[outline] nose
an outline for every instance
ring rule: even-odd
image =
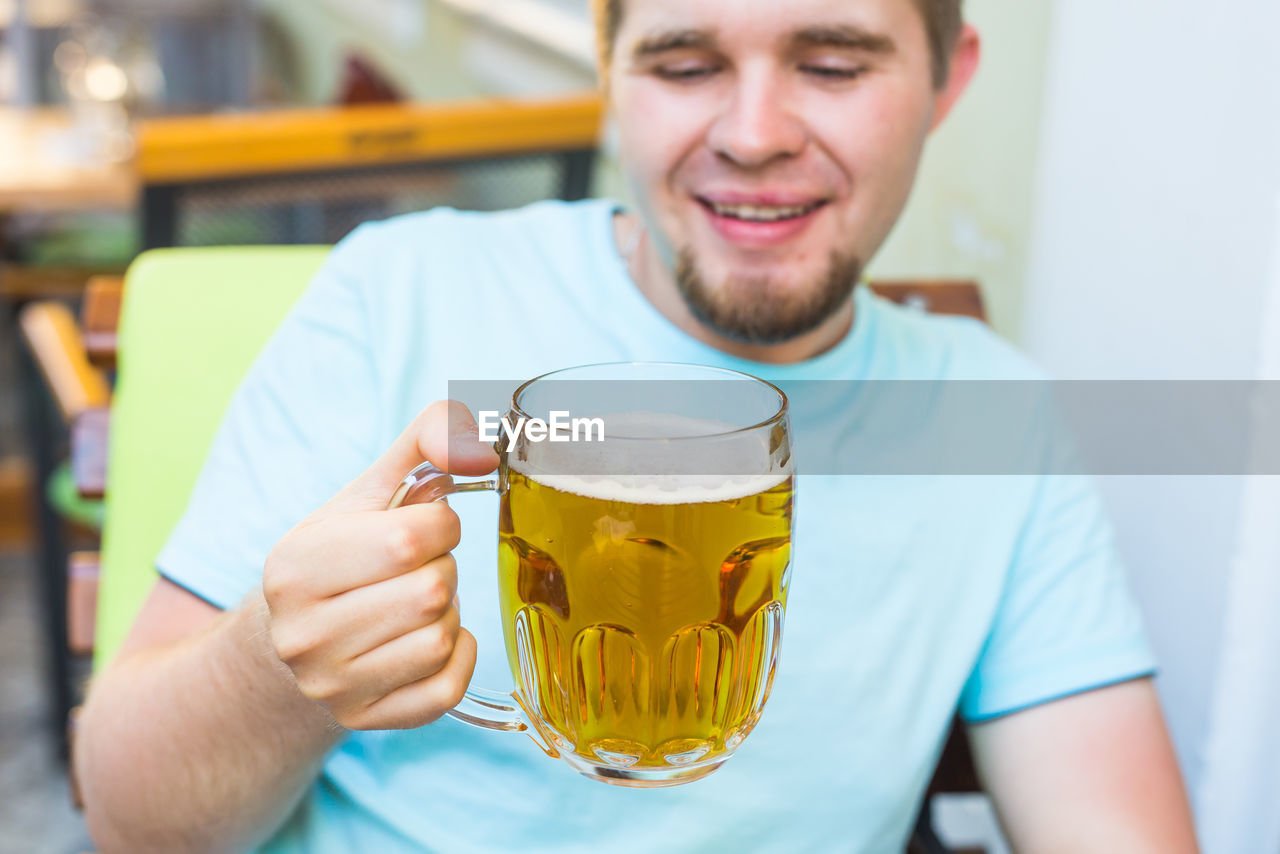
[[[744,69],[737,77],[731,90],[727,92],[723,107],[709,129],[707,142],[717,155],[743,168],[757,169],[778,160],[796,156],[804,149],[808,138],[806,129],[795,113],[782,83],[766,70]]]

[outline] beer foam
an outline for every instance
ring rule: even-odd
[[[518,464],[512,464],[511,468],[544,486],[591,499],[650,505],[665,505],[722,502],[748,497],[776,487],[791,476],[787,472],[758,475],[578,475],[550,474],[528,471]]]
[[[549,488],[593,499],[653,505],[721,502],[744,498],[778,486],[792,474],[789,468],[761,473],[760,469],[773,463],[767,444],[769,438],[767,430],[741,431],[732,423],[649,412],[630,412],[602,416],[607,429],[604,443],[541,444],[527,447],[525,459],[510,458],[510,468]]]

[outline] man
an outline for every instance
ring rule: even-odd
[[[363,229],[342,245],[265,350],[232,405],[185,516],[158,560],[160,579],[117,662],[96,682],[83,717],[76,759],[93,834],[104,851],[899,851],[954,708],[968,717],[979,767],[1015,849],[1026,852],[1194,852],[1187,803],[1150,679],[1152,664],[1093,492],[1068,478],[815,479],[803,483],[783,660],[762,722],[723,769],[698,784],[648,792],[601,786],[545,759],[527,740],[469,729],[442,714],[460,701],[481,650],[500,649],[484,561],[451,557],[458,542],[491,535],[492,519],[440,505],[381,509],[404,472],[425,458],[458,475],[483,475],[496,463],[459,407],[435,403],[451,379],[526,377],[573,364],[634,359],[716,363],[775,379],[936,379],[1032,374],[978,325],[902,313],[854,285],[904,207],[925,139],[963,92],[978,63],[978,39],[952,0],[615,0],[597,8],[606,83],[638,215],[617,214],[611,204],[549,205],[493,216],[429,213]],[[502,684],[482,654],[476,684]]]

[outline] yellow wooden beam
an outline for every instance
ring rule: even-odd
[[[531,101],[498,99],[449,103],[377,105],[144,120],[137,125],[137,172],[145,183],[180,183],[189,181],[438,160],[559,151],[594,147],[597,141],[603,112],[599,96],[592,93],[569,97]]]
[[[22,333],[65,420],[69,423],[86,410],[107,405],[110,398],[110,390],[104,375],[89,362],[74,316],[66,306],[58,302],[49,301],[29,304],[20,312],[19,323]]]

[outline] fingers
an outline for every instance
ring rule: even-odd
[[[432,404],[425,410],[419,442],[419,447],[425,457],[443,471],[453,474],[467,476],[479,476],[492,472],[498,463],[498,457],[491,446],[480,441],[477,423],[466,406],[456,401],[441,401]]]
[[[461,702],[469,685],[474,670],[476,658],[475,638],[463,628],[458,634],[452,653],[444,667],[432,676],[405,685],[383,697],[365,709],[347,716],[347,721],[338,720],[349,729],[408,729],[423,726],[434,721]]]
[[[351,661],[338,661],[331,644],[324,643],[325,635],[316,633],[314,621],[309,627],[296,620],[293,625],[273,627],[273,640],[277,653],[292,671],[299,691],[308,698],[324,705],[339,723],[349,728],[364,729],[399,728],[391,722],[363,716],[364,712],[408,686],[443,676],[445,687],[438,689],[438,694],[421,694],[425,707],[414,711],[414,716],[433,720],[457,702],[451,699],[456,678],[463,678],[460,690],[464,691],[474,665],[474,639],[461,627],[458,609],[451,605],[439,619],[365,652]],[[464,663],[454,663],[460,647],[468,644],[470,649],[463,648]],[[448,705],[439,707],[428,701],[431,696]]]
[[[458,517],[444,502],[413,504],[386,510],[387,502],[406,474],[425,460],[448,473],[475,476],[494,470],[498,456],[479,440],[476,423],[463,405],[445,400],[427,407],[375,463],[326,505],[282,538],[268,556],[263,574],[263,593],[270,610],[271,637],[278,657],[289,667],[302,694],[326,706],[340,724],[357,730],[414,727],[435,719],[459,702],[475,666],[475,639],[461,627],[456,596],[458,570],[450,552],[458,544],[461,532]]]
[[[341,628],[334,645],[335,660],[348,662],[398,638],[438,621],[452,608],[456,610],[457,570],[453,556],[446,554],[413,571],[377,584],[355,589],[320,603],[314,610],[313,618]]]
[[[460,615],[456,608],[450,607],[439,620],[398,637],[359,656],[349,664],[350,678],[370,687],[377,696],[387,696],[403,686],[434,676],[444,669],[453,654],[461,629]]]
[[[281,540],[268,556],[263,575],[264,593],[274,613],[293,604],[299,606],[361,587],[372,585],[414,570],[451,551],[460,542],[461,528],[457,515],[445,504],[438,502],[377,511],[333,516],[307,523],[305,529],[296,530]]]

